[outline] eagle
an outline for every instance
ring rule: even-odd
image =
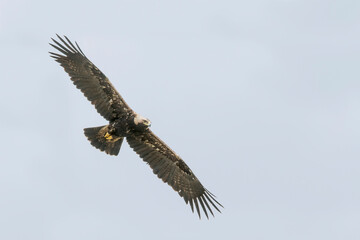
[[[151,123],[150,120],[138,114],[130,108],[108,79],[85,55],[76,42],[75,45],[65,36],[63,38],[57,35],[58,40],[51,38],[53,42],[49,44],[56,49],[60,53],[49,52],[51,57],[61,65],[68,74],[76,87],[82,91],[85,96],[95,107],[98,113],[108,121],[107,125],[89,128],[84,128],[84,133],[87,138],[94,147],[110,155],[118,155],[125,137],[129,145],[152,169],[157,176],[170,186],[184,199],[186,204],[190,204],[192,212],[194,212],[194,206],[200,219],[201,219],[201,208],[208,219],[209,217],[208,210],[214,217],[213,208],[220,212],[219,208],[223,206],[216,200],[214,195],[204,187],[188,166],[179,155],[178,155],[150,130]]]

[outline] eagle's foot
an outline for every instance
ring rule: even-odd
[[[113,139],[112,135],[110,135],[107,131],[106,134],[104,136],[106,140],[112,140]]]

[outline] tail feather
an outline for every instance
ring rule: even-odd
[[[110,155],[118,155],[119,152],[124,138],[123,137],[111,136],[108,132],[108,126],[106,125],[107,126],[103,126],[91,128],[86,128],[84,129],[84,133],[85,135],[93,146],[98,149],[105,152]]]

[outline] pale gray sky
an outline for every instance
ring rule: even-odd
[[[360,57],[360,1],[293,1],[289,0],[227,1],[46,1],[0,0],[0,77],[2,85],[0,89],[1,124],[0,183],[0,239],[12,240],[145,239],[271,239],[278,240],[315,239],[360,239],[360,147]],[[152,120],[152,130],[177,152],[187,163],[206,187],[216,195],[226,209],[209,220],[200,220],[173,190],[156,177],[148,167],[125,143],[118,157],[110,157],[91,146],[83,134],[83,128],[99,126],[106,123],[72,83],[61,67],[48,56],[51,47],[47,44],[57,32],[79,43],[85,53],[109,78],[132,108]]]

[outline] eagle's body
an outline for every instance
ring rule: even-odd
[[[207,190],[202,185],[183,160],[162,141],[149,129],[150,125],[150,121],[133,111],[122,98],[103,73],[90,61],[86,57],[77,44],[73,45],[67,37],[65,37],[66,41],[58,36],[62,44],[52,38],[55,44],[49,44],[65,55],[54,53],[50,53],[53,58],[63,66],[65,70],[70,76],[73,82],[84,94],[102,116],[109,121],[108,125],[97,127],[84,129],[84,133],[93,146],[111,155],[118,155],[124,138],[139,156],[150,165],[156,175],[171,186],[191,207],[193,211],[195,206],[200,218],[200,204],[206,216],[208,217],[207,209],[213,215],[210,205],[220,212],[217,205],[221,206],[221,204],[215,200],[213,195]]]

